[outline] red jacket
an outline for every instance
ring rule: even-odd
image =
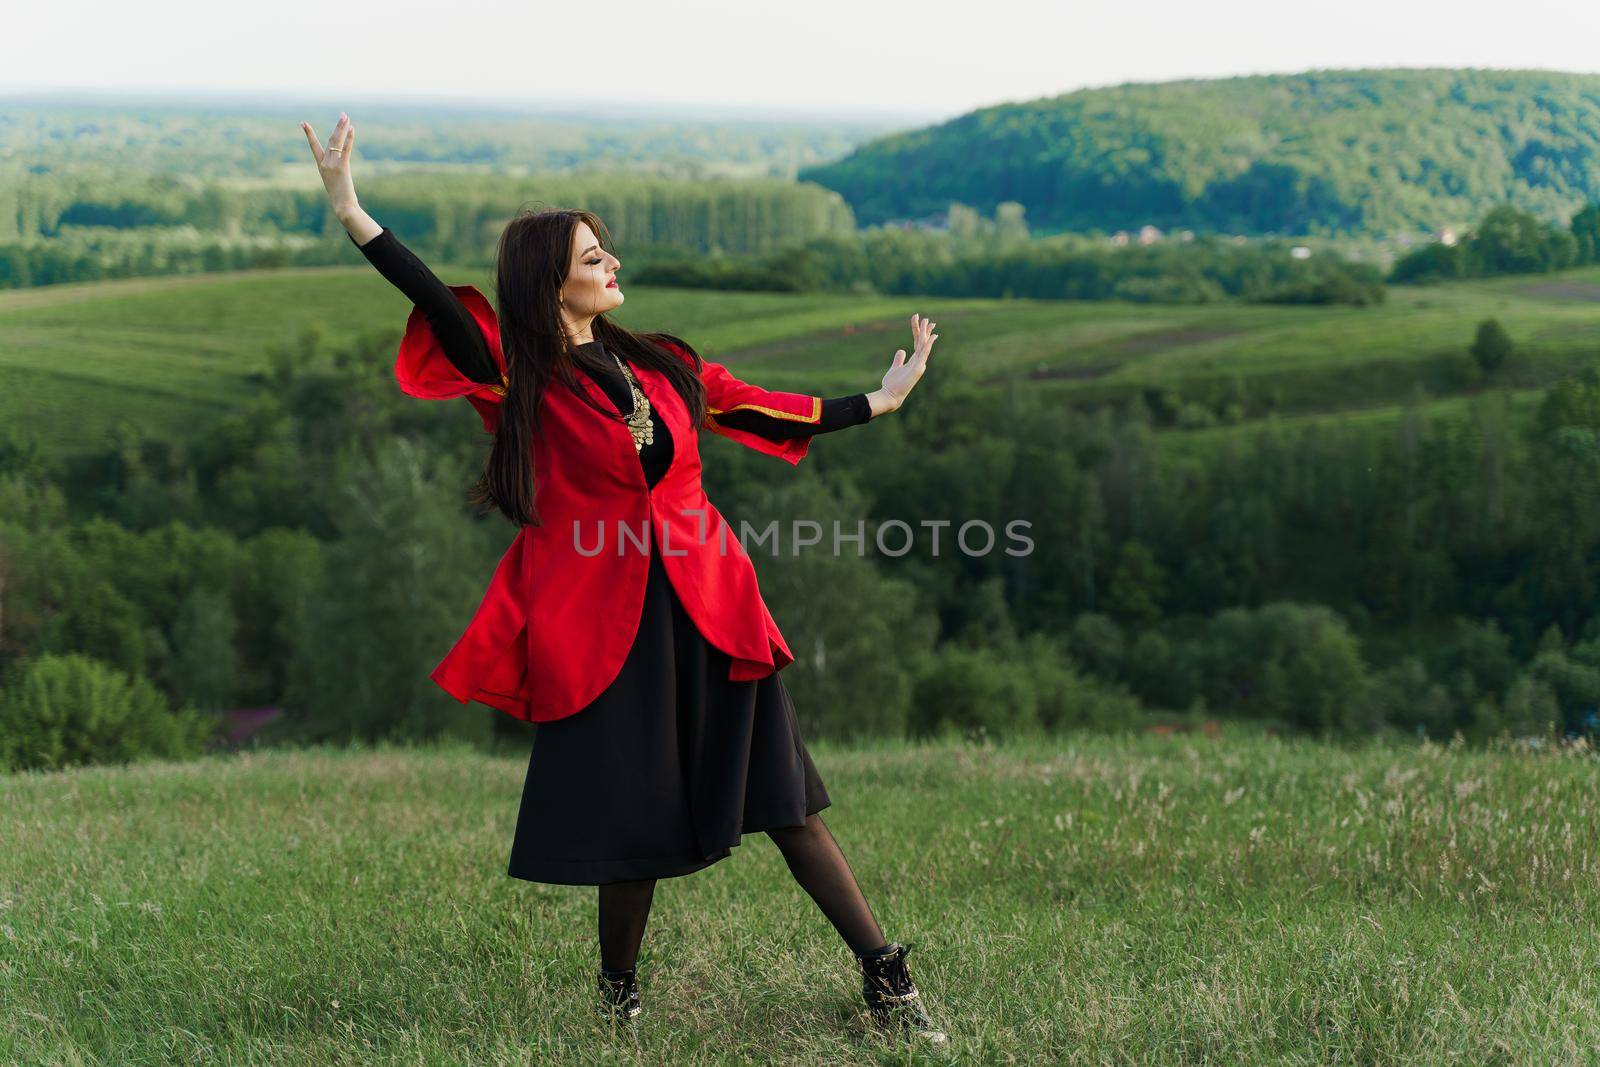
[[[653,488],[649,488],[628,427],[591,409],[565,384],[554,380],[543,396],[540,434],[535,439],[537,507],[543,526],[522,526],[502,559],[468,627],[430,676],[462,704],[474,699],[523,720],[541,722],[565,718],[583,709],[616,678],[635,639],[651,552],[660,550],[663,567],[690,618],[711,645],[731,655],[730,680],[757,679],[782,668],[794,659],[759,591],[756,572],[737,535],[703,493],[697,432],[690,426],[688,407],[663,373],[643,366],[633,368],[657,418],[663,420],[675,443],[672,465]],[[419,308],[410,313],[394,368],[401,390],[430,400],[466,396],[491,433],[497,425],[506,382],[497,320],[490,302],[473,286],[450,286],[477,321],[502,374],[501,386],[469,381],[452,365]],[[821,397],[764,390],[738,380],[721,365],[705,359],[701,373],[708,394],[706,428],[795,465],[808,451],[810,437],[776,441],[714,423],[711,414],[755,407],[771,415],[815,423],[821,418]],[[605,392],[580,372],[579,382],[605,409],[618,410]],[[673,344],[670,349],[692,364],[691,354]],[[633,539],[618,536],[625,523]]]

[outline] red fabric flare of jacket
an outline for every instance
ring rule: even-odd
[[[583,709],[616,678],[634,642],[641,613],[651,552],[660,552],[663,568],[689,616],[710,644],[731,656],[730,680],[752,680],[771,674],[794,659],[759,591],[755,568],[736,534],[704,494],[698,436],[690,424],[688,407],[666,376],[650,367],[633,367],[657,419],[664,422],[675,443],[671,466],[652,489],[648,484],[627,424],[590,409],[567,384],[554,380],[544,392],[539,433],[534,437],[536,503],[542,526],[522,526],[501,560],[468,627],[429,676],[462,704],[475,700],[526,721],[543,722],[567,717]],[[420,309],[412,308],[394,369],[402,392],[425,399],[468,398],[490,433],[497,427],[507,379],[496,314],[486,297],[474,286],[450,286],[479,324],[503,378],[500,385],[472,382],[450,362]],[[810,436],[777,441],[715,423],[714,414],[754,408],[776,417],[816,423],[821,418],[821,397],[765,390],[738,380],[717,362],[701,360],[708,407],[705,428],[795,465],[808,452]],[[618,411],[606,393],[580,371],[577,382],[606,410]],[[692,366],[695,357],[677,345],[668,346]]]

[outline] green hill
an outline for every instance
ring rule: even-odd
[[[954,200],[990,213],[998,202],[1020,201],[1035,231],[1160,227],[1247,233],[1389,233],[1468,226],[1492,205],[1506,202],[1563,224],[1581,204],[1600,195],[1600,76],[1537,71],[1348,70],[1119,85],[981,109],[935,126],[894,134],[864,144],[837,162],[801,170],[798,176],[841,192],[864,225],[943,211]]]
[[[397,343],[411,304],[365,263],[360,266],[251,271],[119,280],[0,292],[0,424],[38,434],[49,453],[80,454],[107,444],[118,422],[132,423],[157,436],[180,434],[224,413],[259,387],[271,345],[291,344],[302,329],[316,330],[337,346],[374,332],[388,334]],[[764,367],[762,382],[774,388],[864,390],[876,385],[895,349],[909,341],[909,314],[931,307],[927,298],[859,298],[825,295],[702,292],[633,286],[620,321],[637,328],[666,329],[690,338],[702,353],[719,359],[733,351],[875,323],[895,325],[895,340],[850,348],[864,357]],[[442,278],[453,284],[473,284],[492,295],[492,286],[484,272],[435,266]]]
[[[621,322],[678,333],[743,376],[768,387],[835,394],[875,387],[896,348],[906,346],[910,313],[927,313],[941,323],[938,357],[986,393],[1016,386],[1050,391],[1084,408],[1138,394],[1201,406],[1222,419],[1231,403],[1242,403],[1245,422],[1262,415],[1339,416],[1401,404],[1420,388],[1441,402],[1484,388],[1466,372],[1467,351],[1480,318],[1496,316],[1518,345],[1518,356],[1492,387],[1530,389],[1572,372],[1600,351],[1600,267],[1549,275],[1448,283],[1424,289],[1397,287],[1388,303],[1370,308],[1217,305],[1165,306],[1120,302],[1000,300],[726,292],[633,287]],[[81,453],[105,444],[119,420],[136,424],[157,435],[181,433],[221,414],[261,386],[254,377],[268,368],[268,348],[312,327],[339,344],[376,330],[397,339],[410,305],[369,268],[356,266],[112,281],[0,293],[0,422],[38,433],[51,453]],[[443,270],[441,276],[488,290],[488,279],[471,270]]]

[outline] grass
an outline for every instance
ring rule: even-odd
[[[837,394],[873,388],[896,349],[908,344],[910,314],[924,312],[940,322],[941,354],[988,383],[1016,374],[1036,374],[1029,387],[1094,397],[1154,386],[1212,388],[1235,377],[1271,384],[1294,410],[1318,417],[1353,411],[1390,419],[1414,382],[1468,349],[1478,320],[1496,315],[1526,352],[1523,387],[1552,380],[1600,351],[1600,267],[1553,275],[1391,289],[1386,305],[1366,309],[1227,305],[1187,307],[1107,302],[1068,302],[721,292],[632,287],[617,320],[637,329],[665,329],[689,339],[703,354],[770,388]],[[410,304],[366,264],[337,267],[133,279],[0,292],[0,420],[38,433],[51,453],[75,453],[103,446],[119,419],[140,424],[159,436],[184,434],[250,396],[270,344],[289,340],[301,327],[316,323],[336,345],[379,330],[397,341]],[[487,274],[440,267],[440,277],[492,292]]]
[[[912,970],[962,1062],[1175,1063],[1585,1062],[1600,1043],[1600,947],[1592,934],[1600,893],[1600,785],[1589,754],[1325,745],[1245,736],[1230,726],[1221,738],[1067,738],[992,746],[810,746],[835,803],[825,813],[889,938],[916,942]],[[0,777],[0,1001],[0,1058],[7,1062],[533,1063],[902,1062],[905,1054],[855,1039],[865,1023],[852,959],[762,834],[710,869],[660,883],[640,962],[646,1012],[636,1039],[608,1036],[587,1018],[595,962],[594,889],[521,883],[503,873],[525,761],[456,747],[251,753],[195,761]]]
[[[180,437],[246,399],[258,387],[250,377],[266,369],[268,345],[289,341],[301,328],[315,324],[335,346],[381,330],[397,343],[411,304],[367,265],[349,267],[243,272],[123,280],[0,292],[0,421],[37,433],[49,454],[75,454],[104,446],[118,420],[138,424],[158,436]],[[923,302],[639,289],[630,291],[623,322],[636,328],[664,329],[687,336],[704,355],[721,359],[729,347],[829,325],[891,317],[902,320],[904,337],[910,337],[909,316]],[[824,368],[769,368],[763,379],[775,388],[839,386],[839,392],[869,389],[887,368],[892,348],[882,358]],[[490,282],[479,273],[440,269],[440,276],[453,284],[474,284],[491,294]]]

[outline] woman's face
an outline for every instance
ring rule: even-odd
[[[586,223],[579,222],[574,230],[570,263],[567,277],[561,292],[564,311],[569,318],[580,324],[620,306],[625,300],[615,277],[621,261],[602,248],[596,235]]]

